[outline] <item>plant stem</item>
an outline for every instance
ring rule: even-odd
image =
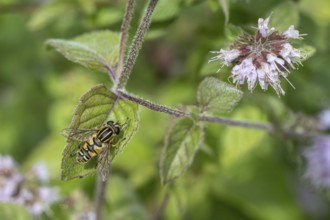
[[[234,120],[226,118],[220,117],[210,116],[200,115],[199,120],[206,122],[216,123],[228,125],[241,127],[252,128],[262,130],[264,130],[271,133],[272,132],[274,131],[274,127],[269,123],[261,123],[257,122],[245,121]]]
[[[119,56],[117,69],[117,73],[119,73],[122,71],[124,56],[126,44],[128,36],[129,29],[132,17],[134,5],[135,0],[128,0],[124,17],[123,22],[121,28],[121,36],[120,43]]]
[[[152,110],[165,113],[169,115],[172,115],[176,117],[188,117],[189,115],[190,114],[176,109],[175,109],[162,105],[156,104],[149,101],[133,95],[129,94],[124,91],[118,89],[117,94],[118,95],[125,98],[138,104],[146,107]]]
[[[273,128],[272,124],[246,121],[234,120],[226,118],[220,117],[211,116],[199,115],[199,120],[206,122],[221,124],[229,125],[234,126],[250,128],[262,130],[269,132],[274,132],[274,128]],[[118,89],[117,93],[118,95],[136,103],[146,107],[152,110],[165,113],[176,117],[190,117],[191,115],[190,113],[186,112],[176,109],[168,107],[163,105],[159,105],[130,94],[124,91]]]
[[[132,70],[137,57],[141,48],[144,37],[150,25],[151,21],[151,17],[158,0],[150,0],[149,4],[146,10],[143,18],[134,37],[133,41],[130,47],[127,58],[122,71],[119,73],[118,80],[117,84],[115,86],[115,90],[117,89],[121,89],[125,87]]]
[[[166,192],[158,209],[154,215],[151,219],[154,220],[158,220],[162,219],[162,218],[164,214],[164,212],[166,209],[169,201],[170,195],[169,191],[166,191]]]
[[[97,178],[96,188],[95,205],[95,212],[96,220],[101,220],[102,218],[102,211],[104,204],[105,198],[105,194],[107,182],[108,179],[107,178],[104,182],[101,175],[98,175]]]

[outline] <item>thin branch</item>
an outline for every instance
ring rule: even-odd
[[[136,103],[146,107],[152,110],[165,113],[176,117],[188,117],[189,115],[190,114],[176,109],[171,108],[166,106],[153,103],[152,102],[141,98],[127,93],[121,90],[118,90],[117,92],[117,96],[118,95]]]
[[[121,28],[121,37],[120,41],[119,58],[118,62],[117,73],[119,73],[122,71],[124,56],[126,44],[128,36],[129,29],[132,17],[134,5],[135,0],[128,0],[124,17],[123,22]]]
[[[199,120],[205,122],[220,124],[232,126],[248,128],[262,130],[267,132],[271,134],[275,134],[277,133],[287,138],[296,139],[300,140],[317,136],[322,135],[322,130],[313,130],[309,129],[301,130],[297,130],[293,128],[282,128],[275,125],[271,123],[263,123],[259,122],[247,121],[235,120],[222,117],[210,116],[205,115],[201,113],[198,117]],[[152,102],[130,94],[122,90],[118,90],[114,92],[116,92],[118,96],[134,102],[147,108],[155,111],[160,112],[180,118],[193,117],[197,118],[190,113],[177,109],[169,107],[162,105],[156,104]]]
[[[102,177],[103,176],[99,175],[97,177],[96,189],[95,202],[95,212],[96,220],[101,220],[102,218],[102,211],[104,204],[105,198],[105,194],[107,182],[107,178],[104,182],[102,179]]]
[[[129,50],[127,58],[122,71],[120,73],[116,86],[119,90],[125,87],[132,70],[137,57],[141,48],[144,37],[150,25],[151,21],[151,17],[158,0],[150,0],[149,4],[146,10],[143,18],[139,26],[135,36]]]
[[[167,190],[160,205],[158,209],[151,219],[152,220],[161,220],[163,217],[165,209],[166,210],[169,200],[170,196],[170,192],[168,191]]]
[[[240,127],[251,128],[262,130],[264,130],[271,133],[272,132],[274,132],[274,128],[272,125],[272,124],[267,123],[263,123],[247,121],[242,121],[234,120],[226,118],[220,117],[210,116],[206,116],[202,115],[198,118],[202,121],[206,122],[222,124]]]
[[[191,115],[190,113],[186,112],[176,109],[161,105],[153,103],[149,101],[133,95],[121,90],[117,90],[117,95],[118,95],[136,103],[146,107],[152,110],[165,113],[176,117],[190,117]],[[221,124],[225,124],[226,125],[242,127],[263,130],[269,132],[274,132],[274,128],[273,128],[272,124],[246,121],[233,120],[231,119],[220,117],[210,116],[200,115],[199,120],[206,122]]]

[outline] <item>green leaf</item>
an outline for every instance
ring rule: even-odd
[[[302,62],[308,59],[314,55],[316,51],[315,47],[305,44],[302,44],[304,45],[298,47],[298,49],[299,49],[301,53],[303,58],[299,60]]]
[[[50,23],[54,21],[64,15],[65,16],[69,14],[74,14],[75,12],[74,5],[69,3],[70,2],[62,1],[57,1],[52,3],[46,4],[42,4],[42,6],[37,9],[36,10],[32,15],[33,15],[29,21],[28,22],[28,28],[32,30],[38,30],[45,27],[46,26]]]
[[[166,20],[171,19],[176,16],[178,15],[180,7],[180,1],[182,0],[174,0],[168,1],[161,0],[158,4],[154,11],[152,21],[155,22],[165,21]]]
[[[218,150],[220,162],[219,169],[214,172],[218,174],[212,177],[214,193],[225,200],[230,201],[235,204],[249,216],[253,216],[253,219],[265,219],[274,220],[279,219],[294,220],[303,219],[301,210],[296,202],[296,198],[292,190],[293,185],[287,183],[286,177],[290,169],[288,164],[283,163],[283,153],[287,153],[288,143],[281,141],[279,143],[266,132],[259,130],[228,126],[222,133]],[[244,120],[248,119],[252,121],[264,122],[268,121],[268,116],[257,106],[245,106],[240,108],[233,114],[233,118],[239,120]]]
[[[0,203],[0,219],[6,220],[7,219],[24,220],[28,220],[32,219],[31,215],[29,214],[27,209],[20,205],[11,203]]]
[[[137,195],[137,193],[134,189],[136,188],[132,186],[130,181],[126,178],[120,177],[117,175],[111,175],[111,181],[108,182],[108,188],[107,192],[105,196],[106,202],[110,205],[108,205],[110,212],[102,219],[150,219],[149,214],[145,208]]]
[[[235,107],[242,97],[243,92],[230,85],[219,80],[213,77],[206,77],[200,84],[198,88],[197,95],[197,100],[200,106],[204,111],[213,113],[222,112],[230,112]]]
[[[222,141],[223,142],[221,150],[221,165],[224,167],[228,166],[239,161],[256,148],[261,141],[265,138],[266,134],[264,131],[262,131],[237,127],[228,127],[223,134]],[[258,108],[254,107],[244,107],[246,108],[241,108],[237,110],[233,116],[234,119],[240,120],[244,120],[248,119],[252,121],[260,121],[258,122],[266,121],[266,118]]]
[[[174,180],[184,174],[189,167],[192,163],[195,155],[199,149],[203,142],[204,138],[204,130],[202,126],[188,118],[184,118],[176,121],[169,130],[165,138],[165,144],[160,163],[160,174],[162,183],[165,184]]]
[[[278,30],[280,31],[284,31],[288,29],[291,25],[297,26],[299,22],[299,13],[297,5],[290,1],[285,1],[287,2],[284,2],[278,6],[270,13],[271,15],[269,27],[274,27]]]
[[[139,119],[138,110],[138,105],[132,102],[120,98],[110,91],[103,85],[97,85],[85,93],[81,98],[74,112],[73,118],[70,127],[72,129],[92,129],[98,127],[106,122],[110,120],[117,122],[121,124],[125,124],[125,126],[121,131],[117,140],[110,148],[110,162],[114,159],[119,152],[121,152],[138,128]],[[85,164],[81,164],[76,161],[76,153],[79,147],[84,141],[68,140],[62,155],[62,180],[68,180],[74,178],[80,178],[95,173],[96,165],[96,159],[92,160]]]
[[[243,35],[244,34],[244,30],[240,27],[232,24],[230,24],[229,23],[225,25],[225,30],[224,28],[226,38],[230,41],[234,42],[239,37]]]
[[[219,4],[218,0],[208,0],[208,5],[211,11],[215,12],[216,11],[219,9]]]
[[[118,61],[119,48],[120,34],[115,32],[109,31],[99,31],[82,35],[71,40],[51,39],[46,41],[46,45],[52,47],[64,56],[64,57],[73,62],[78,63],[90,69],[108,73],[110,68],[116,65]]]
[[[105,8],[98,10],[97,14],[95,15],[94,22],[90,24],[92,28],[94,24],[95,25],[105,27],[113,25],[122,22],[123,12],[125,10],[120,7],[112,7],[110,8]]]
[[[320,25],[327,27],[330,21],[330,15],[329,11],[330,5],[330,1],[328,0],[319,0],[311,1],[306,0],[302,1],[299,1],[299,8],[303,13],[312,19],[318,24],[322,24]]]

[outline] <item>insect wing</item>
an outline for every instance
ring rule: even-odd
[[[110,148],[108,144],[105,144],[108,146],[105,146],[103,150],[99,153],[97,160],[97,169],[102,179],[102,181],[106,181],[106,178],[107,180],[109,174],[110,164],[109,158]]]
[[[94,129],[87,129],[69,128],[65,128],[67,129],[63,129],[61,133],[69,140],[78,141],[87,141],[90,136],[98,130]]]

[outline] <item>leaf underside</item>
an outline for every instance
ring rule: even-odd
[[[96,128],[108,121],[111,120],[125,125],[118,136],[116,143],[110,147],[109,161],[112,161],[119,152],[121,152],[127,143],[136,131],[138,127],[139,118],[138,111],[138,105],[129,101],[121,99],[111,92],[103,85],[97,85],[86,92],[81,98],[75,110],[70,127],[70,129],[91,129]],[[96,169],[97,159],[96,157],[85,164],[78,163],[76,160],[76,153],[80,145],[85,142],[69,139],[67,139],[67,143],[62,154],[62,162],[61,167],[62,171],[61,180],[69,180],[75,178],[80,178],[95,173]]]
[[[196,122],[188,118],[184,118],[176,121],[170,129],[165,139],[165,144],[164,149],[160,163],[160,170],[161,180],[163,184],[170,182],[183,175],[192,163],[195,155],[198,150],[203,142],[204,136],[204,130],[202,126]]]
[[[214,113],[229,112],[233,110],[233,109],[241,99],[243,94],[241,91],[230,85],[221,81],[216,78],[212,77],[206,77],[200,84],[198,88],[197,95],[197,100],[201,108],[206,112]]]
[[[119,50],[120,34],[115,32],[109,31],[97,31],[91,33],[85,34],[77,37],[71,40],[54,39],[50,39],[46,41],[46,45],[52,47],[57,51],[62,54],[65,58],[73,62],[78,63],[89,69],[103,72],[108,73],[110,68],[115,66],[117,64],[119,55]]]

